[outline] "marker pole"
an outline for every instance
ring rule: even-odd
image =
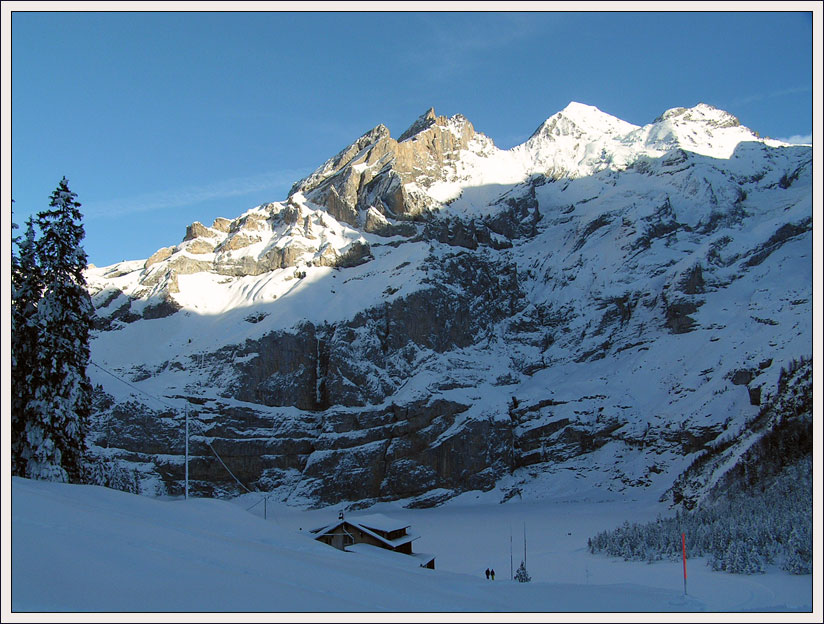
[[[185,408],[185,481],[184,498],[188,501],[189,487],[189,425],[188,402]]]

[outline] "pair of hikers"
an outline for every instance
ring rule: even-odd
[[[488,567],[485,571],[486,577],[488,579],[494,580],[495,576],[495,574],[494,569],[490,569]]]

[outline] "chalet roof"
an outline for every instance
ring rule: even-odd
[[[408,529],[411,525],[400,521],[394,520],[382,514],[377,513],[360,516],[355,516],[346,518],[342,521],[338,520],[328,525],[311,530],[312,533],[324,534],[346,522],[351,525],[363,528],[385,532],[389,532],[404,529]]]
[[[409,528],[412,525],[392,519],[382,514],[375,513],[367,515],[354,517],[347,519],[354,523],[362,526],[386,532]]]
[[[346,525],[357,528],[393,549],[418,539],[420,535],[408,533],[394,539],[387,539],[377,531],[384,533],[392,531],[408,529],[411,525],[396,521],[380,514],[372,514],[359,517],[355,517],[338,520],[331,524],[310,531],[316,535],[316,539],[322,536],[333,532],[339,527]]]

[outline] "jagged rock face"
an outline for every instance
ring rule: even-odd
[[[489,326],[507,317],[525,304],[514,266],[500,267],[472,254],[459,253],[444,259],[432,259],[427,271],[430,287],[357,314],[351,321],[317,327],[311,323],[302,324],[295,332],[273,332],[233,350],[233,357],[243,360],[235,381],[228,385],[223,394],[243,401],[272,406],[292,406],[306,410],[324,410],[335,406],[362,407],[381,403],[394,394],[415,371],[415,365],[422,352],[444,353],[473,345]],[[451,284],[450,290],[439,286],[444,283]]]
[[[87,277],[99,316],[91,357],[132,384],[101,377],[93,447],[135,465],[158,492],[177,493],[182,489],[181,428],[185,405],[197,423],[190,473],[195,491],[221,496],[240,490],[204,442],[208,440],[240,481],[301,505],[405,499],[410,506],[431,505],[465,490],[499,488],[503,498],[527,493],[532,483],[563,496],[605,495],[647,487],[670,497],[678,475],[704,450],[747,435],[760,409],[775,402],[783,367],[810,354],[812,299],[811,149],[759,139],[727,113],[704,105],[668,111],[649,126],[635,127],[584,105],[571,105],[545,122],[522,147],[499,151],[464,119],[438,117],[428,110],[396,141],[379,125],[295,186],[288,200],[258,207],[235,219],[190,225],[181,244],[159,250],[150,259],[90,270]],[[161,394],[177,408],[163,413],[134,387]]]
[[[145,263],[145,269],[152,265],[167,259],[174,253],[174,247],[165,247],[160,249],[148,258]]]
[[[301,193],[316,204],[325,206],[329,213],[337,219],[352,225],[357,225],[362,213],[371,209],[393,218],[408,219],[435,207],[435,203],[424,194],[416,193],[406,186],[411,183],[425,188],[442,179],[451,162],[457,160],[460,150],[466,150],[475,136],[473,125],[460,115],[450,118],[435,115],[434,109],[430,109],[396,140],[391,138],[385,126],[379,125],[325,164],[310,176],[294,185],[290,194]]]
[[[473,423],[439,444],[438,437],[452,426],[467,405],[440,400],[350,412],[331,410],[284,423],[278,416],[264,410],[237,407],[217,399],[194,407],[190,415],[200,420],[216,419],[209,432],[214,450],[231,465],[233,473],[243,482],[256,482],[265,488],[277,488],[297,472],[303,477],[291,497],[326,505],[344,499],[360,501],[420,497],[425,501],[430,490],[446,487],[457,491],[466,488],[487,489],[493,485],[500,472],[507,470],[511,428],[490,421]],[[179,457],[184,452],[179,423],[171,413],[147,410],[145,405],[130,403],[110,407],[106,417],[98,419],[93,439],[98,448],[115,449],[117,458],[150,468],[175,490],[183,480],[183,469]],[[195,431],[190,444],[190,489],[209,495],[224,495],[234,489],[221,465],[217,464]]]

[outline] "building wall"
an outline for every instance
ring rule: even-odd
[[[356,543],[364,543],[389,550],[393,550],[384,543],[372,536],[353,526],[346,524],[345,530],[349,535],[344,533],[344,528],[339,526],[332,532],[317,538],[325,543],[341,550],[351,543],[350,535]],[[412,553],[412,542],[407,542],[393,551],[411,555]],[[392,535],[396,538],[406,534],[406,529],[390,532],[389,535]]]
[[[412,544],[413,543],[409,542],[407,543],[402,545],[396,549],[394,550],[398,552],[406,554],[412,554]]]
[[[384,543],[369,535],[358,530],[354,535],[357,543],[364,543],[382,548],[386,548],[386,545]]]

